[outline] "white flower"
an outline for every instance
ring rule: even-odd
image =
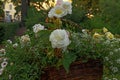
[[[108,77],[104,77],[104,80],[108,80],[109,78]]]
[[[0,49],[0,53],[5,54],[6,53],[5,49]]]
[[[69,36],[66,30],[58,29],[57,29],[53,31],[50,36],[49,39],[51,42],[53,48],[66,48],[70,43]]]
[[[4,69],[2,67],[0,70],[0,75],[2,75]]]
[[[16,48],[18,45],[18,43],[14,43],[16,44],[13,44],[13,48]]]
[[[109,61],[109,58],[107,57],[104,58],[106,59],[104,60]]]
[[[52,18],[53,17],[61,18],[62,17],[66,15],[67,15],[67,13],[63,7],[59,6],[56,6],[50,10],[48,14],[48,17]]]
[[[40,24],[35,24],[33,27],[33,32],[36,33],[40,31],[40,30],[44,30],[44,26]]]
[[[117,59],[116,61],[119,65],[120,63],[120,59]]]
[[[12,41],[11,40],[7,40],[8,43],[12,44]]]
[[[113,55],[115,53],[111,52],[110,51],[109,55]]]
[[[63,0],[57,0],[56,2],[56,6],[61,5],[63,2]]]
[[[119,80],[117,78],[113,78],[113,80]]]
[[[8,59],[9,58],[4,58],[3,61],[7,61]]]
[[[48,14],[49,19],[50,18],[53,18],[54,17],[53,12],[52,14],[53,9],[51,9]]]
[[[22,36],[21,36],[20,40],[21,44],[28,43],[30,40],[29,35],[24,35]]]
[[[11,80],[12,79],[12,75],[10,73],[9,75],[9,80]]]
[[[118,68],[116,67],[112,67],[111,69],[113,72],[114,73],[118,72]]]
[[[68,1],[66,1],[62,3],[62,7],[66,10],[68,14],[72,14],[72,6],[70,2]]]
[[[114,49],[114,52],[119,52],[119,47],[118,49]]]
[[[1,63],[1,67],[4,68],[7,66],[8,62],[5,61]]]

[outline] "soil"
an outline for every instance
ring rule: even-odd
[[[25,27],[21,27],[17,29],[16,32],[16,36],[20,36],[24,35],[27,29]]]

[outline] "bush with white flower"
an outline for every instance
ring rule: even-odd
[[[33,31],[29,30],[23,36],[19,37],[17,37],[15,41],[11,42],[13,41],[7,40],[5,43],[5,47],[2,49],[0,49],[0,60],[1,64],[0,71],[0,80],[39,80],[41,76],[44,72],[43,69],[49,66],[53,67],[57,67],[63,66],[68,73],[69,71],[69,67],[74,61],[81,60],[84,62],[88,61],[90,59],[99,59],[103,62],[104,66],[104,74],[105,74],[102,79],[107,80],[111,78],[113,80],[117,79],[117,77],[113,75],[119,73],[120,71],[120,65],[119,67],[120,61],[120,53],[119,55],[120,49],[120,38],[117,38],[110,32],[105,28],[102,29],[100,33],[93,30],[92,32],[88,31],[90,30],[84,29],[80,32],[74,32],[76,31],[65,28],[67,29],[62,29],[62,22],[60,18],[61,18],[66,15],[72,13],[72,4],[69,2],[65,2],[61,0],[58,0],[54,8],[52,8],[48,14],[48,17],[53,19],[53,23],[54,29],[45,29],[48,27],[41,24],[35,24],[32,28],[34,29],[32,30]],[[113,76],[108,76],[109,74]]]

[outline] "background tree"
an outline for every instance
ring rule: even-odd
[[[100,0],[101,14],[102,19],[106,22],[105,23],[109,25],[109,27],[108,27],[112,32],[120,34],[120,14],[119,16],[120,8],[120,0],[110,0],[112,1],[106,0]]]
[[[3,3],[4,2],[0,1],[0,16],[1,18],[4,17],[3,5]]]

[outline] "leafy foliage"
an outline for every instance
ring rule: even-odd
[[[30,7],[28,11],[27,19],[26,20],[26,24],[27,28],[31,29],[31,25],[32,26],[37,23],[44,22],[45,20],[45,18],[47,14],[47,12],[40,10],[42,11],[37,11],[34,7]]]

